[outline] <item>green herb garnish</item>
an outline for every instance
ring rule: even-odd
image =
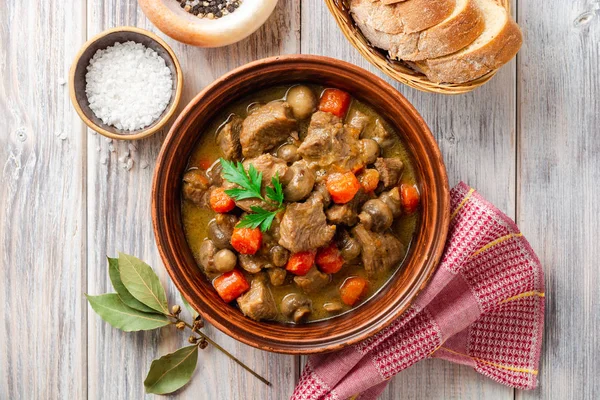
[[[241,187],[224,190],[225,193],[236,201],[255,198],[271,204],[276,207],[276,210],[270,211],[258,206],[252,206],[250,207],[253,212],[244,216],[237,226],[239,228],[250,228],[254,229],[260,227],[261,231],[265,232],[269,230],[276,215],[283,210],[283,206],[284,196],[278,173],[271,180],[272,187],[268,186],[265,189],[267,199],[264,198],[261,191],[262,179],[262,173],[259,173],[254,166],[250,164],[247,172],[241,162],[234,163],[221,158],[220,161],[223,168],[223,178],[232,183],[236,184]]]

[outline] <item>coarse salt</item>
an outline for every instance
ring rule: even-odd
[[[171,72],[163,58],[155,51],[139,43],[129,41],[122,44],[118,42],[108,48],[99,50],[95,53],[87,68],[86,81],[86,92],[90,108],[99,119],[104,123],[125,131],[134,131],[148,126],[157,120],[166,108],[170,101],[173,89],[173,80]]]

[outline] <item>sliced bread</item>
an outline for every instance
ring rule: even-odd
[[[433,82],[456,83],[464,83],[478,78],[493,70],[498,68],[510,61],[516,54],[522,45],[522,33],[519,27],[510,16],[507,11],[493,0],[475,0],[476,6],[481,10],[484,17],[485,28],[479,37],[473,42],[461,50],[446,56],[424,60],[415,63],[416,68],[422,72]]]
[[[408,0],[395,4],[387,5],[381,1],[361,0],[352,0],[350,6],[352,14],[363,23],[380,32],[392,34],[405,33],[407,34],[421,31],[431,27],[445,20],[453,11],[457,0]]]
[[[351,11],[358,27],[373,46],[388,50],[391,58],[410,60],[421,60],[443,56],[460,50],[475,40],[482,32],[484,28],[483,16],[475,5],[474,0],[456,0],[456,6],[451,15],[436,25],[421,32],[389,34],[381,31],[368,23],[360,17],[369,14],[363,10],[374,7],[370,0],[352,0],[351,5]]]

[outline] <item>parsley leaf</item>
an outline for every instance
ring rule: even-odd
[[[222,166],[224,179],[232,183],[239,185],[241,188],[228,189],[224,192],[235,200],[239,200],[251,198],[258,198],[264,200],[264,199],[261,193],[262,174],[257,171],[253,165],[250,165],[248,173],[241,162],[234,163],[221,158],[219,159]]]
[[[274,219],[279,212],[283,210],[284,195],[278,172],[271,180],[272,187],[266,187],[265,190],[267,201],[262,195],[261,191],[262,177],[262,173],[257,171],[254,165],[250,164],[247,172],[241,162],[234,163],[221,158],[220,161],[223,168],[222,174],[224,179],[239,186],[231,189],[225,190],[226,194],[237,201],[245,199],[256,198],[277,207],[276,211],[270,211],[258,206],[250,206],[252,212],[244,216],[237,226],[239,228],[259,228],[264,232],[268,231],[272,224]]]
[[[271,182],[274,188],[268,187],[266,189],[266,194],[269,199],[277,203],[278,203],[280,207],[283,203],[284,197],[281,182],[280,184],[278,172],[275,177],[272,177]]]
[[[250,228],[254,229],[260,227],[261,231],[266,232],[270,227],[275,217],[280,210],[273,211],[269,211],[257,206],[251,206],[253,213],[245,215],[236,227],[241,228]]]

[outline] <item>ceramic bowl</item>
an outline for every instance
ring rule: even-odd
[[[174,114],[179,103],[183,86],[183,77],[179,61],[167,43],[151,32],[133,27],[118,27],[102,32],[85,43],[75,58],[71,67],[69,79],[71,100],[77,112],[86,125],[95,131],[110,138],[122,140],[136,140],[150,136],[165,126]],[[112,46],[117,42],[123,43],[128,41],[133,41],[141,44],[157,52],[165,61],[167,66],[171,71],[174,85],[170,102],[157,120],[147,127],[133,131],[125,131],[104,123],[90,109],[88,99],[85,91],[87,67],[97,50]]]
[[[443,250],[449,223],[449,190],[445,167],[438,147],[429,129],[415,108],[395,89],[378,77],[352,64],[320,56],[292,55],[264,59],[243,66],[223,76],[198,94],[181,113],[171,129],[164,143],[156,165],[152,194],[152,214],[155,234],[160,254],[173,281],[192,306],[217,328],[234,338],[252,346],[269,351],[294,354],[308,354],[335,350],[367,338],[389,325],[404,312],[427,283],[437,266]],[[198,267],[185,238],[181,215],[181,184],[187,161],[198,140],[198,134],[225,105],[263,88],[295,82],[306,82],[341,88],[362,101],[371,105],[400,132],[413,158],[422,199],[421,208],[422,217],[406,261],[385,286],[373,297],[352,311],[327,320],[299,325],[254,321],[246,317],[234,306],[224,303]]]
[[[191,45],[202,47],[219,47],[229,45],[244,39],[263,25],[274,10],[278,0],[243,0],[237,9],[232,13],[217,19],[199,18],[181,8],[179,1],[171,0],[138,0],[140,7],[151,22],[165,34],[178,41]]]

